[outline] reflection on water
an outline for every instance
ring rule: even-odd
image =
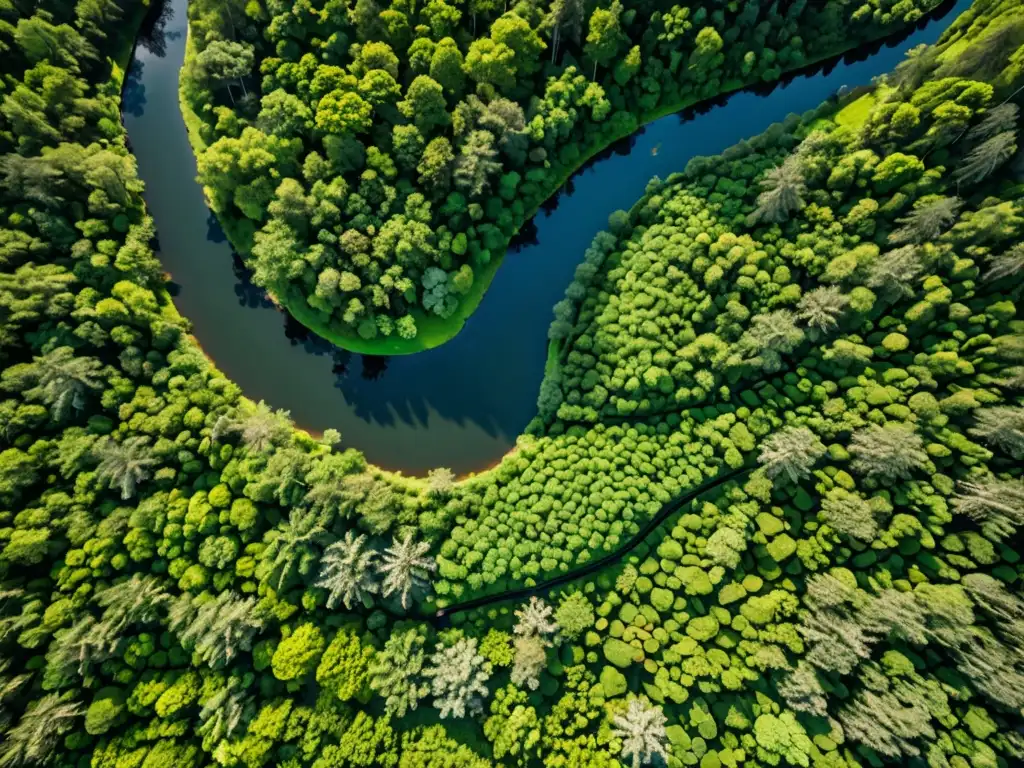
[[[614,210],[629,208],[643,193],[651,177],[681,170],[692,156],[717,153],[793,113],[814,108],[844,85],[853,87],[893,68],[911,46],[935,40],[954,17],[952,13],[895,43],[870,47],[828,64],[817,73],[724,98],[661,119],[596,155],[518,234],[486,298],[460,334],[442,347],[410,356],[388,358],[353,355],[317,337],[272,305],[230,248],[195,179],[196,167],[178,107],[178,73],[184,56],[186,0],[170,0],[154,9],[125,86],[124,119],[146,188],[147,203],[160,233],[159,256],[178,289],[173,298],[208,356],[250,397],[290,411],[298,425],[321,431],[330,427],[341,431],[344,444],[361,449],[372,463],[421,474],[433,466],[448,466],[460,473],[489,466],[509,448],[535,412],[537,389],[543,373],[551,308],[560,298],[586,248]],[[958,0],[956,11],[966,8],[971,0]]]

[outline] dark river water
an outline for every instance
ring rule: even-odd
[[[298,426],[316,431],[339,429],[344,445],[361,449],[372,464],[419,475],[435,466],[448,466],[460,474],[482,469],[501,458],[533,415],[546,355],[546,334],[553,304],[559,300],[586,248],[614,210],[627,209],[641,196],[650,177],[681,171],[692,156],[717,154],[739,140],[760,133],[772,123],[816,107],[843,86],[854,88],[893,68],[913,45],[933,42],[971,0],[942,6],[949,11],[896,42],[860,51],[811,75],[799,76],[765,94],[741,92],[703,114],[670,115],[651,124],[578,173],[527,229],[529,241],[508,254],[483,302],[458,336],[441,347],[409,356],[386,358],[353,355],[314,336],[271,305],[248,279],[205,204],[179,108],[178,77],[185,50],[187,0],[169,0],[142,33],[123,93],[124,120],[146,189],[145,198],[158,229],[160,259],[176,285],[174,304],[193,323],[194,333],[208,357],[250,397],[289,411]]]

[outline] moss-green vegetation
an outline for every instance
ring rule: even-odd
[[[1019,96],[1024,48],[980,31],[1019,20],[1012,0],[984,0],[936,51],[920,51],[890,78],[863,119],[840,122],[830,106],[793,120],[649,189],[648,195],[595,239],[556,313],[538,418],[512,455],[487,474],[459,483],[442,468],[420,482],[380,473],[330,433],[315,441],[265,406],[250,402],[203,358],[167,299],[132,159],[124,147],[105,51],[121,48],[101,33],[127,24],[116,6],[84,3],[8,13],[0,190],[0,764],[144,768],[599,766],[1005,767],[1020,764],[1024,669],[1021,527],[1024,523],[1024,325],[1018,316],[1024,260]],[[567,574],[620,547],[667,503],[715,478],[726,481],[685,505],[617,564],[534,599],[455,613],[445,628],[421,619],[426,610]],[[962,47],[957,61],[941,56],[944,44]]]
[[[936,5],[935,0],[913,0],[890,10],[880,3],[798,3],[759,11],[756,2],[711,9],[684,5],[599,7],[563,0],[547,6],[526,1],[506,8],[439,3],[383,8],[249,3],[225,14],[219,1],[190,4],[192,34],[181,91],[207,197],[234,245],[253,269],[254,279],[302,323],[338,345],[357,352],[393,355],[429,349],[453,337],[479,304],[514,234],[587,158],[650,120],[747,84],[774,80],[784,72],[874,38],[917,19]]]

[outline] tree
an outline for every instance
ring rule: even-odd
[[[599,66],[607,66],[617,57],[624,43],[628,42],[628,38],[621,28],[621,17],[623,9],[619,0],[614,0],[608,9],[596,7],[591,14],[588,25],[588,32],[584,49],[585,54],[594,63],[592,79],[596,81],[596,74]]]
[[[626,711],[612,717],[612,736],[622,742],[621,752],[624,757],[631,758],[631,768],[638,768],[642,765],[651,765],[657,760],[667,761],[668,755],[666,747],[668,739],[666,731],[667,718],[660,707],[650,704],[646,699],[638,697],[630,699]]]
[[[796,317],[791,311],[782,309],[765,314],[755,316],[747,329],[735,344],[736,351],[745,357],[744,362],[767,372],[774,372],[782,367],[782,355],[792,353],[804,339],[804,332],[795,324]]]
[[[221,416],[213,427],[211,438],[216,441],[231,433],[239,433],[243,444],[251,451],[262,453],[285,440],[291,434],[290,414],[286,411],[274,411],[262,400],[253,407],[246,403],[229,415]]]
[[[986,112],[981,122],[970,130],[967,135],[968,141],[982,143],[1008,131],[1015,131],[1019,114],[1019,108],[1017,104],[1010,102],[999,105]]]
[[[271,667],[275,678],[282,681],[301,681],[313,672],[317,666],[326,645],[322,632],[316,625],[307,622],[300,625],[290,634],[281,640],[272,656]]]
[[[588,597],[582,591],[575,591],[563,597],[554,615],[561,635],[570,640],[576,639],[585,631],[593,626],[595,618],[593,606]]]
[[[826,692],[813,665],[802,658],[795,668],[781,679],[778,686],[778,691],[790,708],[817,717],[826,717],[828,713]]]
[[[807,767],[810,761],[808,755],[812,750],[811,740],[792,712],[783,712],[777,716],[767,713],[760,714],[754,722],[753,734],[756,745],[756,756],[759,762],[770,765],[782,764]]]
[[[585,13],[585,7],[582,0],[553,0],[544,21],[544,25],[551,30],[551,61],[555,63],[563,31],[575,43],[579,44]]]
[[[866,286],[879,292],[891,301],[914,295],[914,284],[923,272],[919,247],[915,245],[906,245],[883,254],[877,258],[869,265],[865,282]]]
[[[128,438],[120,444],[108,436],[93,447],[93,455],[99,462],[96,470],[97,478],[111,489],[120,489],[122,499],[126,500],[135,495],[138,485],[150,477],[150,467],[158,463],[150,454],[149,438],[137,435]]]
[[[519,766],[529,766],[531,759],[540,759],[541,735],[541,724],[534,707],[530,705],[528,695],[514,686],[510,685],[499,689],[496,693],[490,709],[491,715],[484,723],[484,735],[492,744],[494,758],[501,761],[502,765],[513,764]]]
[[[530,75],[538,71],[541,65],[540,55],[546,45],[528,21],[516,13],[506,13],[492,24],[490,37],[498,47],[504,46],[513,52],[514,56],[512,64],[517,74]]]
[[[911,424],[887,423],[884,427],[876,424],[870,424],[854,432],[848,449],[853,457],[851,465],[854,470],[869,477],[887,483],[910,478],[915,470],[923,468],[928,463],[928,457],[924,450],[922,439]]]
[[[1024,459],[1024,406],[994,406],[975,410],[973,414],[976,420],[975,425],[968,430],[970,434],[980,437],[985,443],[1006,453],[1015,459]]]
[[[1024,244],[1018,243],[1002,253],[989,255],[989,268],[984,276],[986,280],[996,280],[1017,275],[1024,272]]]
[[[359,95],[350,91],[335,90],[327,94],[318,102],[315,117],[315,124],[324,134],[339,135],[352,135],[368,131],[372,125],[373,105]]]
[[[327,609],[334,610],[340,601],[347,609],[360,604],[368,608],[372,605],[372,595],[379,591],[379,584],[375,581],[374,568],[377,554],[374,550],[367,548],[367,537],[363,534],[356,536],[353,530],[348,530],[343,539],[329,546],[324,553],[321,563],[320,577],[315,585],[327,591]]]
[[[429,73],[430,77],[438,83],[453,96],[458,97],[463,93],[465,82],[465,73],[463,67],[463,57],[455,40],[450,37],[445,37],[438,42],[434,50],[431,60]]]
[[[517,620],[514,629],[515,635],[524,637],[537,636],[547,641],[558,632],[558,624],[552,620],[552,608],[541,599],[534,596],[523,607],[513,612]]]
[[[489,187],[493,176],[501,172],[503,166],[497,159],[498,154],[494,146],[494,137],[490,132],[478,130],[471,132],[462,146],[455,164],[454,179],[456,187],[470,196],[479,196]]]
[[[830,490],[821,503],[821,518],[837,533],[870,544],[877,534],[878,526],[874,511],[866,499],[855,493],[837,487]]]
[[[394,539],[391,546],[384,550],[378,572],[384,575],[382,586],[382,596],[386,597],[398,593],[403,609],[408,610],[410,598],[414,591],[426,591],[430,585],[430,575],[437,567],[432,558],[426,556],[431,546],[426,542],[413,542],[411,533],[407,533],[403,540]]]
[[[424,676],[431,679],[431,689],[435,705],[441,718],[453,717],[478,716],[483,712],[483,703],[488,693],[486,683],[491,674],[492,666],[477,650],[477,640],[473,638],[462,638],[450,647],[440,648],[432,655],[429,666],[423,671]]]
[[[760,222],[779,223],[786,221],[792,212],[803,208],[804,204],[803,196],[807,190],[800,155],[789,155],[782,164],[766,172],[761,182],[762,191],[757,197],[757,206],[748,218],[748,223],[755,224]]]
[[[187,594],[181,595],[173,605],[168,616],[170,629],[178,636],[179,643],[187,650],[193,653],[204,663],[214,668],[225,667],[239,653],[251,650],[254,637],[263,626],[263,619],[256,609],[256,601],[254,597],[243,598],[231,590],[225,590],[213,597],[195,598]]]
[[[507,45],[497,43],[490,37],[475,40],[470,46],[465,62],[465,69],[470,78],[478,83],[491,85],[498,89],[510,89],[515,85],[516,79],[515,52]]]
[[[916,744],[917,740],[932,741],[936,734],[930,723],[931,716],[923,701],[915,702],[916,706],[905,706],[903,702],[890,692],[879,694],[865,689],[858,692],[851,702],[840,710],[838,718],[849,737],[861,742],[880,754],[889,758],[914,757],[921,753]]]
[[[958,197],[929,196],[918,200],[911,212],[906,216],[897,220],[901,227],[890,233],[888,240],[894,244],[922,244],[936,240],[955,222],[963,203]]]
[[[407,88],[405,100],[398,102],[398,108],[403,115],[414,123],[423,135],[429,135],[435,127],[447,125],[450,121],[442,86],[434,79],[425,75],[418,75]]]
[[[985,535],[997,541],[1010,537],[1024,524],[1024,481],[999,479],[991,476],[979,480],[962,482],[952,501],[953,508],[961,514],[966,515],[979,523]]]
[[[999,134],[987,140],[972,150],[963,160],[953,172],[953,178],[959,184],[975,184],[986,179],[1000,167],[1013,157],[1017,150],[1016,132],[1011,130]]]
[[[46,654],[46,669],[43,678],[48,688],[59,688],[74,682],[76,676],[86,682],[91,680],[91,670],[93,666],[108,659],[116,649],[118,637],[110,635],[101,629],[91,614],[86,614],[75,622],[72,626],[61,630],[57,633]]]
[[[315,461],[305,478],[306,492],[303,502],[316,512],[331,516],[350,517],[365,494],[364,482],[366,465],[365,458],[352,448],[344,451],[324,454]]]
[[[0,767],[7,768],[24,765],[42,765],[49,761],[57,749],[61,737],[71,729],[84,711],[80,704],[52,692],[31,703],[17,724],[8,730],[0,745]]]
[[[302,507],[295,507],[290,510],[288,521],[280,527],[269,532],[266,537],[267,544],[261,555],[261,564],[257,574],[277,592],[281,592],[296,578],[300,580],[312,573],[319,559],[320,547],[326,542],[328,534],[325,528],[323,515]]]
[[[822,286],[812,290],[802,296],[797,308],[797,317],[822,332],[828,332],[838,327],[838,321],[849,304],[850,298],[836,286]]]
[[[996,704],[1011,710],[1018,710],[1024,706],[1024,675],[1019,670],[1020,651],[1000,642],[985,628],[977,628],[970,643],[966,643],[957,652],[958,671],[977,690]]]
[[[516,636],[513,643],[514,651],[514,656],[510,679],[514,685],[536,690],[540,684],[540,675],[547,663],[547,649],[552,644],[542,636],[534,634]]]
[[[14,368],[4,372],[4,389],[11,391],[23,391],[26,399],[40,401],[49,406],[51,418],[55,421],[64,421],[73,411],[80,412],[86,407],[88,392],[103,389],[102,365],[96,358],[75,356],[72,347],[61,346],[42,356],[34,358],[32,367]]]
[[[428,494],[433,497],[447,498],[455,490],[456,478],[451,469],[444,467],[439,467],[429,471],[427,484],[428,488]]]
[[[370,665],[374,657],[374,650],[372,646],[363,643],[355,632],[342,627],[337,633],[324,653],[316,672],[316,681],[323,690],[333,692],[340,701],[347,701],[363,694],[369,683]]]
[[[98,632],[107,637],[116,639],[125,633],[128,628],[136,624],[146,624],[156,622],[159,618],[163,608],[170,602],[170,597],[155,576],[135,574],[130,578],[95,592],[94,600],[104,611]]]
[[[313,114],[309,107],[298,97],[282,89],[277,89],[261,98],[261,109],[258,116],[258,126],[263,132],[290,137],[302,135],[312,127],[313,121]]]
[[[446,137],[436,137],[429,142],[423,152],[417,168],[419,175],[419,183],[428,190],[432,191],[436,197],[441,197],[451,186],[451,170],[455,161],[455,157],[451,144]]]
[[[410,711],[416,709],[419,701],[430,692],[430,686],[421,680],[424,658],[425,634],[418,629],[412,628],[391,633],[382,650],[377,653],[369,669],[371,689],[385,698],[385,711],[393,717],[400,718]]]
[[[792,483],[797,483],[801,478],[808,477],[813,466],[826,452],[826,448],[819,438],[807,427],[787,426],[767,438],[762,444],[757,461],[764,466],[767,477],[774,478],[782,474]]]
[[[216,86],[224,85],[236,79],[247,96],[243,78],[253,70],[254,58],[253,48],[249,43],[221,40],[212,40],[195,58],[196,71],[202,78]],[[228,91],[233,104],[234,99],[229,86]]]
[[[256,710],[254,697],[247,694],[240,678],[230,677],[225,685],[221,687],[204,702],[199,714],[200,725],[196,731],[203,738],[203,748],[211,753],[221,741],[228,739],[245,727],[254,717]]]

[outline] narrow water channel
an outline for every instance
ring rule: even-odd
[[[916,45],[933,42],[972,1],[960,0],[942,16],[890,45],[862,50],[817,74],[796,77],[765,95],[742,91],[703,115],[670,115],[653,123],[577,174],[533,224],[530,241],[508,254],[484,300],[459,335],[441,347],[409,356],[380,358],[351,355],[308,332],[270,304],[250,282],[205,204],[178,102],[178,78],[185,51],[187,0],[169,0],[140,39],[124,91],[124,120],[146,189],[145,197],[159,236],[159,257],[175,283],[175,306],[193,323],[193,332],[207,355],[250,397],[290,411],[297,425],[312,430],[339,429],[344,445],[359,448],[373,464],[417,475],[439,465],[464,473],[489,467],[507,451],[533,415],[546,352],[546,334],[553,304],[560,299],[586,247],[612,211],[629,208],[643,193],[649,179],[682,170],[691,156],[716,154],[791,114],[811,110],[842,87],[855,88],[890,70]]]

